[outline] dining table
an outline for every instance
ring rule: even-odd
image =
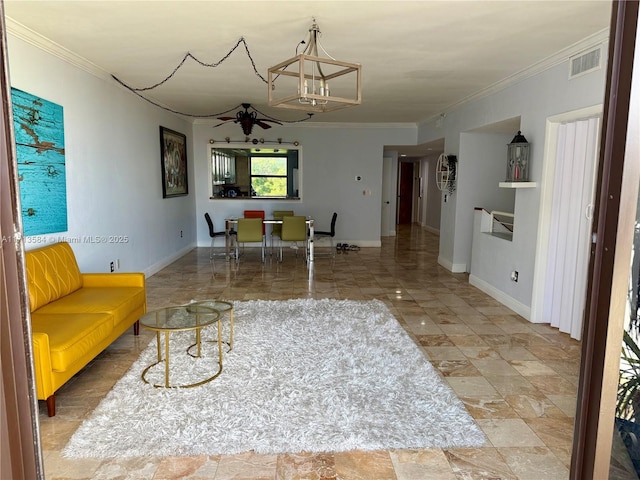
[[[231,232],[234,226],[237,226],[238,221],[238,217],[225,218],[225,251],[227,260],[231,258]],[[314,257],[314,219],[307,217],[306,222],[309,232],[308,245],[309,262],[313,261]],[[266,225],[282,224],[283,222],[282,218],[263,218],[263,224]]]

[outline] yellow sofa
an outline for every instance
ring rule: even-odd
[[[49,416],[55,416],[55,392],[132,325],[136,336],[139,331],[139,319],[146,311],[145,277],[143,273],[97,273],[81,274],[73,251],[67,242],[59,242],[26,252],[26,265],[32,329],[35,375],[38,399],[46,401]]]

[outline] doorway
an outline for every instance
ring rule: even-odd
[[[570,333],[573,338],[580,340],[585,302],[592,205],[594,193],[595,171],[602,105],[590,107],[548,118],[542,178],[542,186],[531,311],[531,322],[536,323],[548,323],[566,333]]]

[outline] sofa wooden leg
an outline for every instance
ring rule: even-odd
[[[133,326],[134,328],[134,334],[135,336],[139,335],[139,320],[135,322]]]
[[[47,411],[49,417],[51,417],[55,416],[55,394],[53,394],[46,399]]]

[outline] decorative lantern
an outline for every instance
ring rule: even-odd
[[[268,105],[278,107],[322,113],[362,104],[362,66],[358,63],[345,62],[337,60],[329,55],[320,43],[321,32],[314,19],[310,29],[308,40],[297,44],[304,44],[305,48],[303,52],[268,69]],[[324,53],[327,57],[319,57],[320,53]],[[278,90],[276,91],[276,80],[278,80]],[[331,91],[328,87],[331,80]]]
[[[508,146],[508,159],[506,179],[507,182],[526,182],[529,178],[529,165],[530,145],[519,130],[517,134]]]

